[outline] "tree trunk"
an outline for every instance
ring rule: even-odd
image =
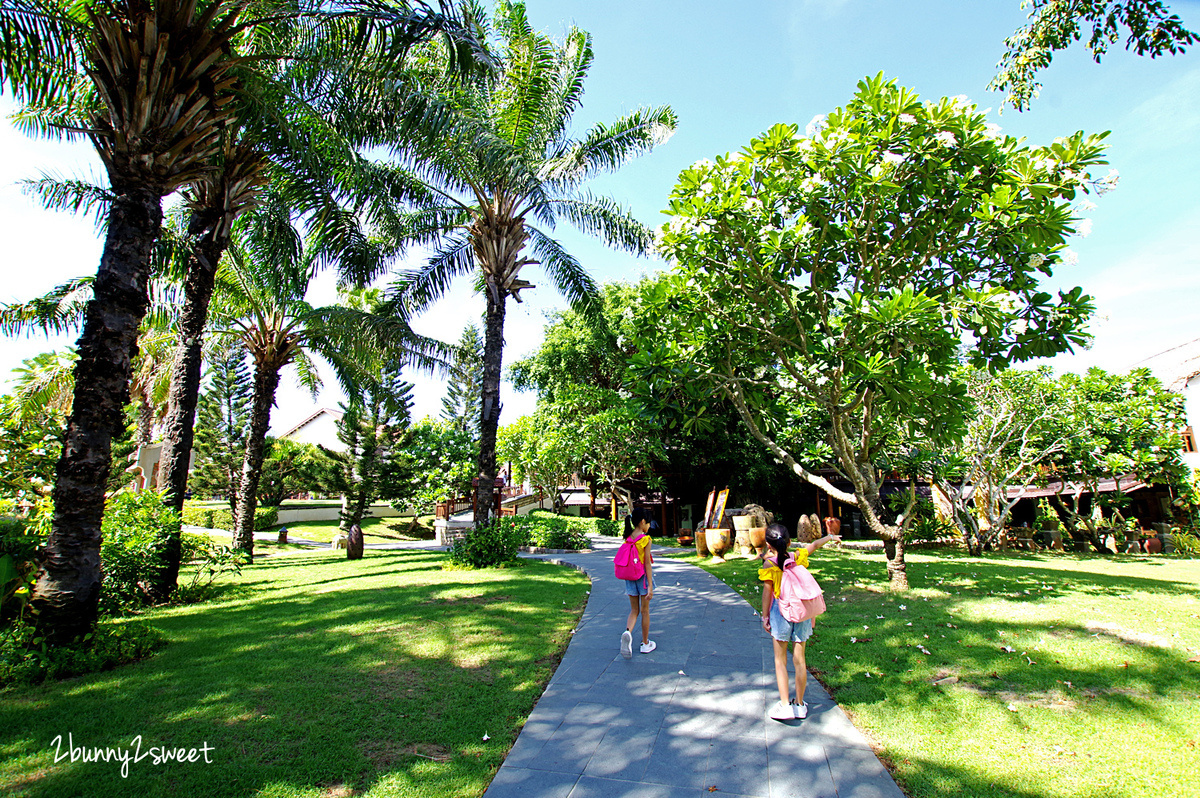
[[[503,351],[503,330],[507,295],[503,288],[489,284],[486,291],[487,301],[481,403],[478,480],[476,486],[474,523],[477,528],[487,523],[492,515],[494,500],[493,496],[496,473],[496,440],[500,411],[500,385]]]
[[[52,527],[43,554],[30,608],[39,634],[54,642],[66,642],[93,629],[96,620],[101,577],[100,547],[106,483],[111,465],[111,443],[124,424],[122,409],[128,401],[132,359],[136,354],[138,329],[146,311],[151,252],[162,221],[161,194],[144,188],[118,194],[109,210],[106,242],[78,346],[73,406],[57,471],[53,495],[55,509]]]
[[[167,504],[178,512],[182,512],[194,439],[194,427],[201,380],[203,349],[203,334],[214,286],[216,266],[225,248],[224,243],[214,243],[207,236],[192,253],[184,283],[185,299],[179,322],[179,339],[174,353],[160,464],[160,473]],[[173,534],[165,549],[166,565],[159,580],[150,588],[153,595],[167,597],[177,584],[181,553],[181,540]]]
[[[256,364],[252,412],[248,433],[236,514],[233,545],[244,552],[248,561],[253,561],[254,519],[257,502],[257,492],[261,476],[266,434],[269,427],[270,414],[279,380],[279,369]]]
[[[904,557],[904,546],[903,535],[884,540],[884,548],[887,561],[887,570],[890,586],[895,590],[905,590],[909,588]]]

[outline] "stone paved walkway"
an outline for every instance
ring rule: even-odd
[[[548,559],[579,567],[593,579],[589,601],[564,658],[484,798],[664,798],[708,796],[770,798],[904,798],[863,737],[815,679],[809,678],[805,697],[810,709],[807,720],[780,722],[766,718],[768,703],[777,699],[771,643],[753,609],[727,585],[695,566],[664,558],[655,560],[655,596],[651,603],[651,635],[658,649],[647,656],[637,652],[638,631],[632,661],[621,658],[618,648],[629,604],[611,569],[617,541],[599,542],[595,552],[544,555]]]

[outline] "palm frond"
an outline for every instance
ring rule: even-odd
[[[0,334],[7,336],[30,334],[36,331],[49,335],[76,331],[82,324],[84,313],[93,293],[94,275],[71,280],[56,287],[40,297],[25,303],[16,303],[0,306]]]
[[[443,296],[455,277],[469,273],[475,269],[475,262],[469,236],[463,232],[446,236],[440,247],[421,268],[401,274],[388,288],[389,299],[402,307],[406,317],[425,309]]]
[[[60,99],[68,96],[75,78],[81,70],[86,28],[78,4],[52,2],[45,0],[0,0],[0,84],[8,85],[16,97],[24,104],[54,104]]]
[[[309,392],[311,398],[315,400],[323,384],[317,364],[307,351],[301,349],[295,355],[292,363],[295,367],[299,384]]]
[[[603,171],[614,171],[631,158],[649,151],[670,138],[677,124],[676,115],[667,105],[652,109],[639,109],[608,125],[596,124],[580,141],[566,143],[561,150],[545,163],[540,173],[544,179],[566,187],[573,186]]]
[[[653,240],[652,232],[609,197],[585,192],[574,197],[554,200],[547,203],[579,229],[587,234],[597,236],[610,246],[643,256],[651,251]]]
[[[43,353],[23,361],[22,365],[13,370],[14,378],[13,394],[19,423],[42,416],[49,409],[66,414],[71,412],[74,388],[74,370],[79,355],[72,350],[59,351]]]
[[[19,181],[23,193],[37,199],[46,209],[90,216],[98,232],[103,232],[106,226],[108,211],[115,195],[95,181],[79,178],[63,178],[43,173],[42,177],[36,180],[30,179]]]
[[[527,226],[532,252],[557,289],[571,304],[575,310],[591,320],[602,317],[602,305],[598,289],[593,279],[588,275],[579,262],[564,249],[560,243],[533,226]]]

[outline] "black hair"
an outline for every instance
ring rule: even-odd
[[[791,536],[786,526],[778,523],[772,523],[766,527],[765,538],[766,544],[776,552],[776,566],[781,568],[787,557],[787,552],[791,542]]]
[[[626,518],[623,535],[625,539],[629,538],[637,526],[643,521],[651,521],[652,517],[651,513],[648,509],[640,508],[634,508]]]

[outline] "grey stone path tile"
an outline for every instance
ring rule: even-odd
[[[701,798],[713,795],[740,798],[904,798],[866,740],[813,677],[805,690],[810,714],[804,721],[776,722],[765,716],[775,697],[773,652],[754,609],[718,579],[691,565],[663,558],[655,562],[656,582],[650,626],[658,650],[644,656],[636,650],[628,662],[620,656],[618,646],[629,604],[611,570],[617,541],[607,541],[589,553],[541,555],[580,568],[592,578],[589,601],[561,663],[484,798]]]

